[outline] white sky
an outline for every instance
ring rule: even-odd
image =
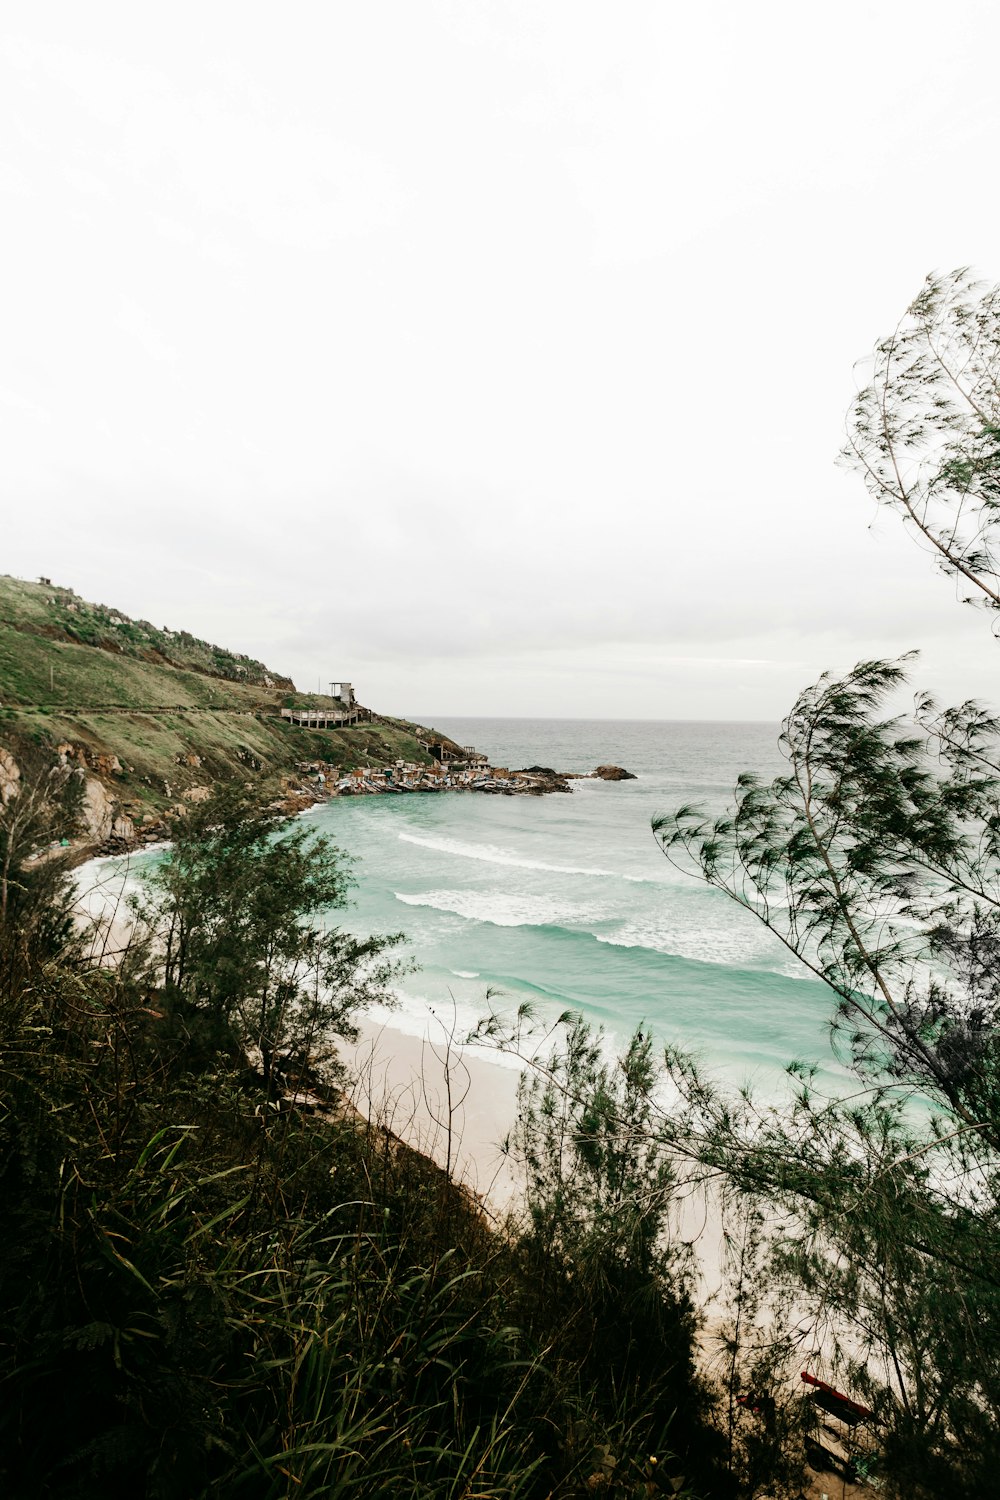
[[[2,571],[49,575],[86,596],[258,655],[305,687],[348,676],[364,702],[393,713],[777,718],[820,669],[921,646],[919,680],[947,696],[992,695],[997,651],[984,616],[964,608],[890,514],[875,512],[859,479],[834,468],[857,361],[895,323],[928,271],[967,263],[1000,280],[1000,202],[992,175],[1000,132],[1000,6],[975,0],[843,0],[836,6],[738,0],[699,4],[332,0],[323,3],[39,4],[6,7],[0,42]]]

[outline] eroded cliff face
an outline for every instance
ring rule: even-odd
[[[178,757],[176,780],[163,783],[164,795],[171,800],[153,813],[129,798],[129,770],[116,755],[102,752],[82,742],[64,740],[54,747],[54,760],[80,782],[81,794],[72,819],[55,833],[70,840],[74,859],[84,859],[98,852],[112,854],[170,837],[177,820],[187,817],[193,805],[209,800],[215,783],[202,779],[192,785],[177,785],[194,772],[206,777],[201,758],[194,752]],[[300,812],[319,799],[315,789],[301,785],[303,777],[286,775],[271,779],[269,785],[278,805],[290,813]],[[14,750],[0,746],[0,812],[17,796],[25,781]]]
[[[105,847],[124,846],[135,841],[136,833],[135,824],[123,807],[111,781],[124,773],[117,756],[91,753],[85,746],[64,742],[56,747],[56,759],[83,783],[78,812],[79,828],[72,831],[87,844]],[[14,751],[0,746],[0,804],[6,805],[19,794],[22,784],[22,773]]]
[[[116,798],[96,775],[86,775],[81,813],[87,836],[100,846],[113,845],[117,842],[128,844],[134,840],[136,832],[134,822],[121,808]]]
[[[13,755],[6,749],[0,746],[0,805],[5,805],[17,794],[21,777],[21,771]]]
[[[57,758],[71,775],[80,778],[82,791],[75,817],[66,826],[65,837],[73,836],[88,846],[123,847],[135,840],[135,828],[132,820],[123,809],[119,800],[88,760],[84,748],[65,744],[58,747]],[[29,795],[37,794],[39,786],[26,780],[16,754],[10,747],[0,747],[0,809],[19,810],[14,805],[29,786]],[[100,768],[107,775],[113,774],[111,764],[104,764]],[[109,757],[98,757],[107,762]]]

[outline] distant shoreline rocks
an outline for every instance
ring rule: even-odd
[[[349,772],[339,772],[323,761],[299,762],[296,774],[282,776],[283,790],[274,806],[289,815],[296,815],[317,804],[344,796],[460,792],[507,796],[571,793],[573,780],[595,779],[614,782],[638,779],[635,774],[620,766],[604,763],[589,773],[563,772],[537,765],[515,770],[482,764],[459,771],[440,764],[432,766],[398,762],[393,766],[358,767]],[[77,849],[72,863],[97,855],[110,856],[171,838],[171,821],[186,814],[190,803],[206,799],[211,793],[210,786],[203,785],[181,792],[182,800],[160,815],[147,813],[139,826],[124,818],[105,828],[103,821]],[[93,776],[87,786],[104,793],[103,784]]]
[[[461,791],[501,795],[543,795],[556,792],[569,793],[575,780],[594,779],[616,782],[638,779],[635,774],[618,765],[602,764],[589,773],[561,772],[550,767],[535,765],[516,770],[485,765],[459,771],[441,765],[432,771],[425,767],[408,766],[390,770],[357,769],[325,789],[326,796],[363,795],[391,793]],[[309,768],[319,772],[318,764]]]

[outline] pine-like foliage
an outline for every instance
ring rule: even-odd
[[[850,410],[844,459],[860,470],[873,498],[895,510],[930,550],[943,572],[955,578],[962,600],[996,611],[1000,602],[1000,288],[983,286],[963,267],[947,275],[931,275],[894,332],[876,345],[870,364],[870,377]]]
[[[868,661],[841,679],[826,677],[800,697],[781,732],[789,771],[769,784],[743,775],[731,813],[713,820],[686,806],[654,825],[668,857],[720,889],[763,922],[833,994],[833,1033],[858,1077],[860,1090],[843,1099],[821,1098],[807,1069],[793,1069],[799,1092],[786,1108],[762,1107],[747,1094],[730,1098],[677,1052],[667,1055],[680,1102],[660,1127],[679,1152],[723,1173],[733,1198],[778,1222],[767,1274],[801,1315],[806,1348],[818,1349],[879,1413],[885,1477],[894,1493],[967,1496],[989,1495],[1000,1445],[1000,1271],[996,1233],[1000,1215],[1000,949],[1000,780],[997,721],[971,702],[944,712],[922,697],[911,720],[883,714],[886,700],[904,681],[904,664]]]

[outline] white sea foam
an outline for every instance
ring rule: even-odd
[[[612,932],[595,934],[599,942],[619,947],[636,948],[723,967],[741,967],[770,959],[780,964],[783,951],[764,929],[740,926],[701,927],[685,930],[667,925],[635,923],[624,923]]]
[[[572,923],[581,924],[593,919],[595,915],[577,904],[541,897],[496,891],[438,889],[413,893],[393,892],[397,900],[410,906],[430,908],[471,920],[480,921],[503,927],[538,926]]]
[[[445,837],[430,837],[404,832],[397,834],[400,840],[447,854],[480,861],[495,865],[560,874],[608,878],[643,884],[669,884],[669,880],[657,880],[647,876],[634,875],[597,867],[569,866],[524,858],[510,850],[490,844],[479,845]]]
[[[395,1006],[373,1005],[364,1010],[364,1020],[424,1040],[438,1052],[448,1047],[478,1055],[498,1066],[520,1070],[524,1067],[522,1060],[487,1044],[466,1043],[465,1039],[471,1034],[486,1012],[487,1005],[456,1001],[450,996],[444,1000],[432,1000],[426,996],[397,987],[394,992]]]
[[[474,979],[480,977],[479,971],[473,971],[452,969],[450,972],[457,977],[465,979]]]

